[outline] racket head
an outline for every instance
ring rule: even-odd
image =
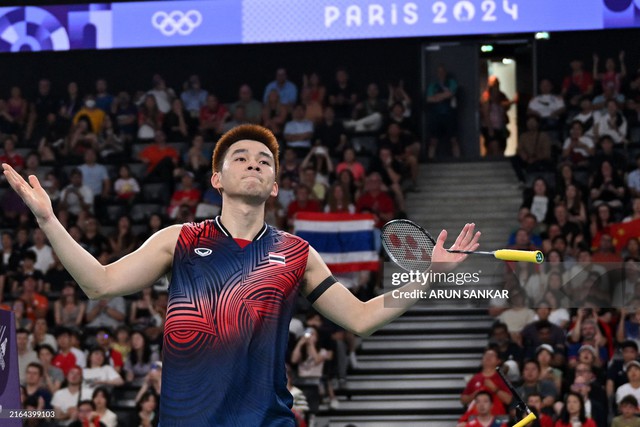
[[[382,245],[389,258],[397,265],[407,271],[426,271],[431,267],[433,250],[435,246],[436,242],[433,238],[424,228],[410,220],[404,219],[397,219],[387,223],[382,227],[381,234]]]

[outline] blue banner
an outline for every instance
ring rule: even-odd
[[[470,35],[548,31],[594,30],[614,28],[640,27],[640,0],[329,0],[193,0],[189,1],[164,1],[48,6],[0,7],[0,52],[89,49],[286,42],[382,38]]]

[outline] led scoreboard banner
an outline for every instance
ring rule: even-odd
[[[44,6],[0,7],[0,52],[91,49],[284,42],[488,34],[552,31],[593,30],[616,28],[640,27],[640,0],[310,0],[192,0]]]

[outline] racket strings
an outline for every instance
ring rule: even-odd
[[[421,229],[413,223],[401,221],[395,221],[386,225],[382,231],[382,241],[386,251],[391,259],[402,268],[409,271],[425,271],[430,267],[432,259],[432,255],[435,243],[431,237]]]

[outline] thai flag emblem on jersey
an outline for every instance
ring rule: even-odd
[[[286,265],[285,259],[284,255],[272,252],[269,252],[269,263],[276,263],[284,265]]]

